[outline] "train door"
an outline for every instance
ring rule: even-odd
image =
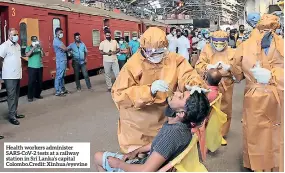
[[[53,58],[54,61],[56,58],[56,56],[53,47],[53,41],[56,36],[55,32],[56,28],[60,27],[63,31],[63,35],[64,35],[62,39],[63,44],[65,44],[65,46],[68,46],[68,38],[67,25],[67,21],[66,16],[62,15],[53,14],[49,14],[49,19],[51,25],[50,27],[48,39],[49,39],[49,48],[48,53],[49,51],[49,56]],[[51,73],[52,78],[54,78],[55,74],[55,68]]]
[[[7,40],[8,38],[8,27],[9,29],[8,24],[8,7],[0,6],[0,44],[1,44]],[[12,16],[16,14],[12,13]],[[13,9],[12,10],[13,12]]]

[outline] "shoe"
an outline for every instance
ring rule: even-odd
[[[28,99],[28,102],[33,102],[33,99]]]
[[[77,92],[81,92],[81,89],[77,89]]]
[[[67,90],[63,91],[62,90],[61,94],[69,94],[71,93]]]
[[[224,138],[223,136],[221,143],[222,146],[226,146],[227,144],[227,142]]]
[[[43,97],[41,96],[37,97],[34,98],[38,99],[43,99]]]
[[[66,94],[56,93],[55,96],[62,97],[66,96],[64,95]]]
[[[9,119],[9,122],[14,125],[20,125],[20,122],[16,119]]]
[[[0,140],[4,138],[4,136],[0,135]]]
[[[18,119],[25,118],[25,115],[18,115],[20,114],[16,115],[17,120]]]

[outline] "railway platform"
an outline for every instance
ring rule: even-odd
[[[0,103],[0,134],[6,137],[0,141],[0,148],[4,148],[4,142],[90,142],[91,151],[90,156],[91,165],[90,169],[4,169],[4,157],[0,157],[0,171],[11,172],[9,171],[18,172],[61,171],[92,172],[97,171],[93,162],[93,156],[96,151],[102,151],[106,150],[115,152],[119,150],[117,138],[117,122],[119,115],[114,103],[109,92],[107,92],[105,81],[103,75],[98,75],[90,78],[94,91],[88,91],[86,86],[84,80],[81,80],[82,88],[82,92],[76,92],[75,83],[70,83],[65,86],[72,93],[64,97],[55,97],[53,94],[55,89],[51,89],[43,91],[44,100],[39,100],[29,103],[25,96],[21,97],[19,103],[19,113],[26,115],[26,118],[20,120],[21,124],[18,126],[11,125],[5,118],[7,114],[7,103]],[[217,152],[208,154],[205,165],[209,171],[220,172],[218,171],[229,172],[236,172],[249,171],[242,167],[242,135],[241,120],[242,106],[244,87],[244,83],[240,83],[235,85],[233,101],[233,117],[231,129],[228,138],[228,145],[220,148]],[[4,156],[4,150],[0,150],[0,155]]]

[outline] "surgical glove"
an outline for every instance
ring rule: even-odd
[[[221,63],[223,70],[228,71],[229,71],[231,66],[222,62]]]
[[[220,61],[215,64],[208,64],[207,66],[207,70],[214,69],[218,68],[219,66],[222,62],[223,61]]]
[[[200,86],[192,86],[186,85],[185,87],[189,92],[190,90],[190,95],[191,95],[196,91],[199,93],[204,92],[202,93],[207,93],[211,91],[203,88],[198,87]]]
[[[169,89],[168,90],[169,86],[164,80],[157,80],[153,82],[151,86],[151,92],[152,94],[156,94],[158,91],[163,92],[167,92]]]
[[[258,83],[263,84],[268,84],[271,78],[271,71],[267,69],[258,67],[255,67],[249,70],[253,73],[253,75],[254,77]]]

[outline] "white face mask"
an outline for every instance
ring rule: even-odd
[[[63,33],[60,33],[58,37],[61,38],[63,38]]]
[[[18,43],[19,37],[20,36],[15,35],[17,36],[12,36],[12,42],[16,43],[17,41]]]
[[[220,52],[224,50],[226,48],[224,47],[220,47],[218,48],[214,48],[219,52]]]
[[[205,38],[209,38],[209,34],[205,34]]]
[[[176,35],[176,31],[173,31],[172,34],[173,35],[175,36]]]
[[[201,38],[203,36],[199,35],[198,34],[198,38]]]
[[[136,40],[137,40],[137,37],[134,37],[131,39]]]
[[[161,62],[163,58],[164,54],[159,54],[161,55],[152,56],[147,58],[149,61],[156,64]]]
[[[195,36],[198,36],[198,32],[195,32]]]
[[[123,41],[119,41],[119,44],[123,44]]]
[[[39,44],[39,42],[37,40],[36,42],[32,42],[32,45],[33,47]]]

